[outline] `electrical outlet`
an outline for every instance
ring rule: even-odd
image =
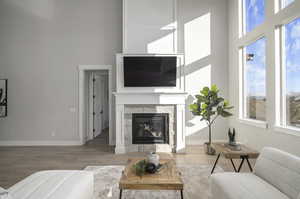
[[[52,137],[55,137],[56,136],[56,132],[54,131],[52,131],[51,134]]]

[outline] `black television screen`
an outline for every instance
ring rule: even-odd
[[[177,57],[175,56],[157,56],[153,57],[149,56],[142,57],[142,56],[133,57],[132,55],[128,57],[124,57],[124,86],[127,87],[176,87],[176,79]]]

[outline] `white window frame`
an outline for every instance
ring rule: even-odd
[[[289,4],[285,6],[284,5],[282,0],[278,0],[280,1],[280,5],[279,3],[281,11],[282,9],[286,8],[292,4],[296,1],[298,0],[295,0]]]
[[[239,90],[240,96],[240,100],[239,119],[241,123],[257,126],[255,127],[267,128],[267,122],[262,120],[252,119],[248,117],[247,116],[246,90],[246,80],[245,82],[246,72],[245,68],[246,66],[246,48],[247,46],[252,44],[261,39],[264,38],[266,39],[266,35],[262,34],[264,35],[259,35],[254,39],[244,43],[244,45],[240,47],[239,52],[239,70],[240,72],[239,77],[240,92]],[[265,85],[267,85],[267,82],[265,82]]]
[[[286,57],[285,52],[285,25],[288,24],[297,19],[300,18],[300,14],[298,14],[294,16],[281,21],[283,22],[277,25],[276,24],[275,35],[275,46],[276,44],[275,51],[276,64],[275,67],[275,73],[276,77],[275,86],[280,89],[278,89],[274,92],[276,92],[276,97],[275,101],[276,107],[276,118],[274,128],[275,130],[286,133],[292,135],[300,136],[300,129],[299,127],[295,127],[287,124],[286,111],[286,75],[286,68],[285,61]],[[291,3],[292,4],[295,2]]]
[[[245,48],[249,45],[253,43],[262,38],[267,38],[265,33],[257,31],[265,22],[266,20],[266,16],[265,16],[265,20],[262,24],[258,25],[255,29],[250,32],[246,32],[246,10],[244,0],[239,0],[239,36],[240,40],[239,51],[239,102],[239,121],[244,124],[251,125],[262,128],[267,128],[268,126],[266,121],[264,121],[253,119],[247,117],[246,91],[245,89],[246,85],[245,79],[246,53]],[[265,11],[265,15],[266,15],[266,9]],[[267,86],[267,81],[266,84]]]
[[[298,1],[296,0],[295,0],[288,5],[286,6],[284,6],[283,1],[284,0],[274,0],[274,9],[275,13],[274,11],[275,14],[284,9],[295,3],[295,1]]]

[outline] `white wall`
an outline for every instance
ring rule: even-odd
[[[8,118],[0,118],[0,143],[7,141],[12,144],[23,143],[33,144],[42,143],[75,143],[79,142],[78,125],[78,73],[77,69],[78,65],[104,65],[115,65],[115,54],[121,52],[122,44],[122,0],[29,0],[25,1],[19,0],[2,0],[0,4],[0,78],[8,78]]]
[[[201,144],[203,141],[208,139],[208,130],[206,127],[205,123],[201,122],[199,117],[194,117],[190,112],[188,108],[188,104],[191,104],[194,99],[193,96],[199,92],[201,88],[215,84],[219,87],[223,96],[227,98],[228,88],[228,68],[227,59],[228,55],[227,51],[228,47],[227,36],[228,29],[227,10],[227,0],[178,0],[178,47],[179,53],[185,53],[186,73],[186,90],[188,94],[186,110],[186,119],[187,133],[186,144]],[[213,139],[218,140],[226,139],[228,123],[226,119],[221,119],[216,121],[216,124],[213,129]]]
[[[104,64],[115,65],[115,54],[121,52],[122,44],[122,0],[29,0],[25,1],[19,0],[2,0],[0,4],[0,78],[8,78],[8,117],[0,120],[0,142],[10,141],[14,143],[26,141],[30,143],[52,142],[72,143],[79,140],[77,119],[78,91],[78,78],[77,65],[100,65]],[[214,84],[219,86],[223,95],[227,97],[228,88],[227,41],[228,24],[227,17],[227,0],[177,0],[177,12],[178,34],[177,40],[178,53],[186,53],[187,90],[189,94],[187,104],[192,103],[192,96],[204,86]],[[187,109],[186,113],[187,123],[187,144],[200,144],[203,139],[207,139],[207,128],[199,122],[199,118],[194,118]],[[213,139],[226,139],[227,120],[218,120],[214,130]],[[156,47],[162,41],[164,46],[170,44],[170,48],[166,47],[165,49],[174,49],[173,40],[159,40],[156,36],[153,41]],[[171,31],[165,30],[163,36]]]
[[[275,88],[275,56],[274,29],[275,25],[279,23],[283,20],[292,17],[295,13],[299,14],[300,6],[300,2],[295,0],[295,3],[284,10],[274,17],[273,6],[274,1],[267,1],[267,17],[268,23],[256,29],[253,34],[249,34],[245,39],[239,39],[238,30],[238,0],[230,0],[229,3],[229,49],[228,47],[229,55],[229,91],[230,101],[233,102],[235,107],[239,107],[239,78],[238,70],[239,72],[238,61],[238,47],[242,42],[250,39],[255,34],[261,35],[264,34],[267,38],[267,56],[266,60],[267,66],[267,117],[268,128],[261,128],[254,125],[241,123],[238,117],[238,108],[235,109],[235,116],[230,121],[230,126],[237,128],[238,140],[259,150],[265,146],[272,146],[295,154],[300,155],[300,132],[299,136],[291,135],[274,129],[275,123],[275,90],[279,88]]]

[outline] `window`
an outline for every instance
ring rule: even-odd
[[[281,0],[280,4],[281,2],[281,8],[285,8],[286,7],[293,2],[295,1],[293,0]]]
[[[283,39],[282,37],[283,46],[282,44],[283,50],[283,66],[282,73],[283,78],[282,86],[283,84],[282,97],[283,104],[282,111],[282,122],[284,126],[300,127],[300,55],[300,18],[299,18],[287,24],[282,27],[282,31]]]
[[[264,121],[266,120],[266,66],[265,61],[266,57],[266,41],[265,37],[264,37],[248,45],[244,49],[244,84],[243,82],[244,88],[244,117],[251,119],[259,120]]]
[[[233,86],[239,89],[239,122],[263,128],[272,128],[276,131],[285,132],[300,136],[300,22],[299,5],[296,0],[275,0],[271,1],[265,0],[238,0],[239,31],[237,43],[238,47],[239,63],[239,86]],[[268,12],[268,17],[265,16]]]
[[[266,38],[259,35],[265,35],[260,29],[253,34],[247,35],[243,34],[253,31],[257,26],[261,25],[265,25],[265,0],[240,0],[241,6],[239,11],[243,13],[238,16],[241,16],[242,20],[240,24],[241,36],[242,43],[241,44],[240,65],[242,68],[240,75],[240,82],[242,86],[240,88],[240,98],[242,106],[240,108],[240,115],[241,119],[245,119],[256,120],[255,123],[260,123],[264,126],[266,119],[266,49]],[[256,42],[250,43],[246,42],[251,40]],[[243,37],[249,37],[245,41]]]
[[[244,11],[245,25],[245,29],[246,33],[251,31],[257,27],[258,25],[262,24],[265,18],[265,0],[244,0]]]

